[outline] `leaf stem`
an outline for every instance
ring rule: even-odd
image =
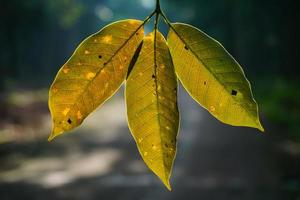
[[[159,14],[161,13],[160,0],[156,0],[156,7],[155,11],[158,15]]]
[[[168,26],[174,30],[175,30],[172,25],[171,23],[166,16],[163,11],[160,11],[160,14],[163,18],[165,22]]]
[[[156,13],[156,10],[152,12],[144,21],[142,25],[142,26],[146,24]]]
[[[155,32],[158,28],[159,18],[159,16],[161,14],[157,13],[156,13],[155,21],[154,28]]]
[[[174,30],[175,32],[175,30],[171,23],[168,19],[165,14],[162,10],[160,4],[160,0],[156,0],[156,7],[154,11],[145,19],[143,25],[147,23],[155,14],[156,16],[154,29],[157,30],[158,28],[159,15],[161,15],[163,18],[165,22],[169,27],[170,28]]]

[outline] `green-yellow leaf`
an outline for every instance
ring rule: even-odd
[[[116,92],[126,78],[130,62],[136,50],[144,37],[143,22],[136,20],[126,20],[113,23],[105,27],[97,33],[89,37],[81,43],[69,60],[63,66],[58,73],[51,87],[49,94],[49,107],[52,117],[53,125],[53,129],[51,134],[49,140],[65,132],[73,129],[79,126],[87,116],[106,100]]]
[[[172,24],[174,29],[170,28],[168,36],[168,43],[174,64],[176,73],[185,88],[194,99],[201,105],[208,110],[211,114],[224,123],[236,126],[244,126],[257,128],[263,132],[263,128],[260,123],[258,113],[258,107],[253,97],[249,83],[245,76],[241,67],[225,49],[221,44],[198,29],[189,25],[178,23]]]
[[[176,137],[178,132],[179,116],[177,104],[177,81],[167,44],[163,36],[157,30],[155,38],[155,31],[144,38],[143,45],[139,56],[130,74],[126,83],[126,98],[128,122],[132,134],[135,140],[140,153],[143,159],[147,165],[162,181],[166,186],[171,190],[169,181],[176,150]]]

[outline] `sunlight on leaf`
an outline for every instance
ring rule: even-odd
[[[168,43],[174,64],[176,73],[185,88],[194,99],[201,105],[208,110],[211,114],[224,123],[236,126],[242,126],[253,127],[263,131],[264,130],[260,123],[258,113],[258,107],[253,97],[249,83],[245,76],[241,67],[225,49],[222,45],[198,29],[189,25],[178,23],[172,24],[174,29],[170,28],[168,39]]]
[[[49,106],[53,122],[53,129],[49,140],[65,132],[73,129],[79,126],[87,116],[106,100],[116,92],[126,78],[129,65],[135,51],[143,39],[144,33],[142,21],[134,20],[125,20],[110,24],[97,33],[87,38],[76,50],[72,56],[63,66],[58,73],[56,78],[51,87],[49,94]]]
[[[128,78],[126,85],[126,98],[128,121],[131,132],[135,140],[141,155],[147,165],[162,181],[166,186],[171,190],[169,181],[176,150],[176,137],[178,132],[179,116],[177,105],[177,82],[168,47],[163,36],[157,31],[157,36],[155,42],[155,31],[145,37],[139,57]]]
[[[49,140],[79,126],[87,116],[116,92],[123,82],[127,79],[125,92],[128,123],[132,135],[136,143],[141,156],[146,164],[161,180],[167,188],[171,191],[170,180],[173,164],[176,154],[177,137],[179,125],[179,113],[177,103],[177,76],[191,96],[221,122],[235,126],[253,127],[264,131],[259,119],[258,108],[252,94],[250,84],[240,66],[221,44],[198,29],[188,25],[179,23],[171,24],[160,8],[160,1],[156,0],[156,8],[144,21],[132,20],[118,21],[107,26],[97,33],[84,40],[72,56],[60,70],[50,89],[49,96],[49,106],[53,122],[53,129]],[[159,18],[160,14],[169,27],[168,42],[158,30]],[[155,15],[154,31],[144,37],[144,25],[150,21]],[[113,13],[106,9],[99,9],[99,17],[103,20],[113,17]],[[153,6],[154,1],[140,1],[145,8]]]

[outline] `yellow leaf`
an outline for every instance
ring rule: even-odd
[[[258,107],[253,97],[249,83],[245,76],[241,67],[225,49],[221,44],[198,29],[189,25],[178,23],[172,24],[174,29],[170,28],[168,36],[168,43],[174,64],[176,73],[185,88],[194,99],[221,122],[235,126],[244,126],[257,128],[262,131],[264,130],[260,123],[258,113]]]
[[[128,122],[132,134],[135,140],[140,153],[147,166],[159,177],[169,190],[171,189],[169,181],[176,150],[176,137],[178,132],[179,116],[177,105],[177,81],[167,44],[163,36],[158,31],[155,38],[155,31],[144,38],[143,45],[139,56],[130,74],[126,83],[126,98]]]
[[[106,100],[116,92],[126,78],[129,65],[134,53],[143,39],[144,33],[142,21],[134,20],[126,20],[113,23],[105,27],[97,33],[89,37],[81,43],[69,60],[63,66],[58,73],[49,91],[49,107],[52,117],[53,125],[53,129],[51,134],[49,140],[65,132],[73,129],[79,126],[87,116]]]

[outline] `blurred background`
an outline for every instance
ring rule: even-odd
[[[126,114],[123,95],[123,88],[109,101],[85,120],[84,124],[73,132],[58,138],[49,144],[46,140],[52,126],[47,105],[48,89],[56,73],[83,39],[113,21],[126,18],[144,19],[155,7],[155,0],[1,0],[0,7],[0,190],[0,200],[19,199],[83,199],[87,200],[102,199],[127,199],[156,200],[160,199],[257,200],[300,200],[300,81],[298,72],[299,40],[296,19],[300,17],[296,1],[290,0],[283,1],[275,0],[161,0],[162,6],[171,21],[180,21],[196,26],[221,42],[240,63],[252,85],[254,95],[260,107],[262,122],[267,130],[264,135],[253,129],[229,127],[220,123],[199,106],[180,87],[179,104],[181,115],[181,128],[178,140],[178,151],[171,182],[174,190],[169,193],[161,183],[147,168],[141,159],[126,124]],[[168,28],[161,23],[160,27],[165,34]],[[151,25],[146,30],[150,31]]]

